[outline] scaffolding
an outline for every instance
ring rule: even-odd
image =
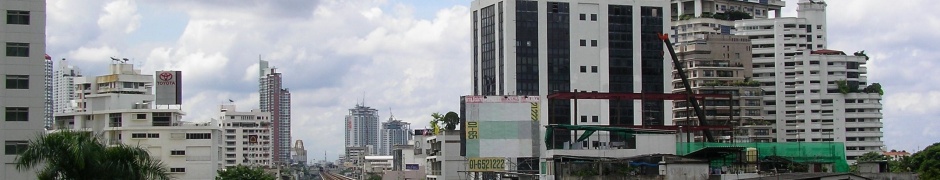
[[[710,163],[712,167],[733,167],[740,164],[754,164],[760,166],[759,169],[764,170],[771,167],[777,167],[782,162],[793,163],[804,166],[809,165],[814,165],[815,171],[821,171],[819,164],[832,164],[832,172],[849,172],[849,167],[846,160],[844,143],[838,142],[789,142],[767,143],[717,143],[695,142],[679,142],[676,147],[676,154],[685,156],[702,152],[709,149],[724,148],[735,148],[744,152],[723,154],[718,157],[712,157]]]

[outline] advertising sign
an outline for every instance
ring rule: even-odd
[[[181,71],[157,71],[155,76],[156,82],[155,88],[156,102],[157,105],[180,105],[182,97],[181,86]]]
[[[405,169],[408,170],[419,170],[419,165],[417,164],[405,164]]]
[[[479,135],[478,133],[479,131],[478,126],[478,122],[466,122],[467,130],[467,136],[466,134],[467,139],[478,139]]]
[[[489,157],[485,158],[469,158],[469,163],[468,163],[470,171],[478,171],[476,172],[485,171],[504,171],[505,167],[505,159],[501,157]]]
[[[250,143],[257,143],[258,141],[258,136],[256,135],[250,135],[248,136],[249,142]]]

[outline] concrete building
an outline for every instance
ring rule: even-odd
[[[291,157],[293,158],[292,160],[292,164],[308,165],[307,164],[308,160],[307,159],[307,151],[302,140],[296,140],[294,145],[293,148]]]
[[[365,156],[363,159],[362,168],[365,173],[372,173],[383,174],[387,171],[391,171],[393,166],[393,156]]]
[[[6,12],[6,23],[0,24],[0,41],[5,48],[0,48],[3,56],[0,60],[0,78],[4,79],[4,85],[0,90],[0,111],[4,112],[0,119],[0,142],[4,142],[3,153],[0,157],[0,163],[3,167],[0,171],[0,179],[35,179],[36,175],[34,170],[20,172],[16,170],[14,162],[18,155],[24,151],[28,141],[44,130],[45,92],[44,94],[45,63],[44,59],[45,53],[46,2],[42,0],[0,0],[0,11]]]
[[[235,105],[220,105],[219,127],[223,129],[224,143],[224,163],[225,167],[232,167],[237,165],[258,166],[270,168],[274,168],[273,157],[272,120],[269,112],[261,112],[258,108],[247,112],[237,110]]]
[[[259,69],[260,73],[259,84],[260,108],[262,112],[270,112],[274,127],[272,128],[273,140],[274,164],[284,164],[289,163],[291,151],[290,145],[292,141],[291,134],[291,98],[290,91],[282,86],[282,74],[276,71],[276,68],[269,67],[267,61],[259,60]]]
[[[151,105],[154,101],[153,88],[154,76],[143,74],[131,64],[117,63],[110,65],[109,74],[91,78],[79,77],[75,79],[77,109],[73,112],[57,114],[54,121],[54,130],[90,131],[102,135],[102,140],[109,144],[119,144],[138,145],[166,164],[173,177],[179,179],[210,179],[216,177],[216,171],[222,168],[222,132],[217,121],[195,123],[182,121],[183,111],[176,109],[155,109]]]
[[[544,136],[540,136],[540,131],[538,111],[533,109],[539,109],[541,101],[538,96],[462,96],[460,110],[462,120],[461,155],[468,159],[468,164],[481,164],[479,162],[495,162],[504,166],[469,166],[467,174],[472,178],[479,177],[492,177],[496,176],[521,178],[521,176],[530,177],[537,177],[539,164],[540,146]],[[495,174],[504,172],[515,172],[512,174]]]
[[[677,56],[684,67],[693,92],[697,94],[724,94],[731,95],[731,99],[723,98],[707,99],[700,103],[708,120],[707,125],[734,126],[737,132],[727,131],[712,132],[719,142],[731,142],[731,138],[735,137],[735,142],[771,142],[774,138],[772,122],[763,120],[762,91],[757,82],[752,80],[751,43],[747,36],[741,36],[710,34],[697,34],[695,40],[685,40],[675,44]],[[673,121],[678,125],[700,125],[696,115],[686,100],[677,100],[673,109],[674,117]],[[680,94],[685,93],[684,84],[679,77],[677,70],[673,70],[674,76],[673,84],[674,86],[673,93]],[[693,141],[702,141],[701,136],[696,136]]]
[[[53,119],[53,111],[54,105],[53,96],[53,62],[50,56],[47,54],[43,56],[45,56],[44,72],[45,72],[44,81],[44,98],[45,102],[44,109],[44,128],[48,129],[51,128]]]
[[[353,108],[349,110],[349,114],[345,116],[345,147],[372,147],[368,151],[377,154],[382,153],[379,151],[381,144],[379,143],[380,133],[379,129],[378,110],[368,107],[363,104],[358,104]]]
[[[394,119],[394,116],[390,116],[389,120],[387,122],[383,122],[381,126],[381,139],[380,144],[379,155],[391,155],[393,150],[393,146],[398,145],[406,145],[412,139],[411,132],[410,123],[399,120]]]
[[[671,9],[668,1],[649,0],[627,1],[594,1],[572,0],[546,1],[512,1],[476,0],[471,3],[472,18],[472,95],[504,95],[539,96],[544,100],[539,109],[542,124],[620,126],[647,125],[672,125],[672,103],[664,100],[578,100],[576,108],[573,100],[546,99],[548,95],[561,92],[647,93],[672,93],[671,60],[663,57],[664,45],[657,35],[670,30]],[[571,144],[573,136],[565,133],[554,134],[557,144]],[[577,121],[582,117],[586,120],[582,123]],[[607,138],[617,140],[618,136]],[[599,133],[592,136],[604,136]]]
[[[55,71],[54,75],[53,96],[53,114],[72,112],[74,111],[76,94],[75,93],[75,78],[83,76],[80,67],[70,65],[64,58],[57,62],[58,67]]]
[[[671,7],[674,14],[674,18],[679,18],[683,16],[698,17],[707,16],[735,11],[746,13],[756,18],[769,18],[772,12],[775,16],[773,17],[781,17],[781,9],[786,3],[782,0],[749,0],[745,1],[739,0],[671,0]]]
[[[466,159],[460,155],[460,135],[459,131],[441,131],[441,134],[431,135],[424,138],[424,143],[429,147],[426,151],[426,175],[427,180],[435,180],[466,179],[467,175],[466,171],[467,171]]]
[[[883,151],[882,131],[881,95],[877,93],[866,93],[863,89],[870,84],[867,80],[867,68],[865,67],[868,57],[863,55],[849,56],[842,51],[826,50],[826,2],[802,0],[798,4],[798,17],[742,20],[735,22],[736,34],[749,36],[752,41],[753,65],[754,80],[759,81],[764,92],[765,120],[775,120],[776,140],[792,142],[805,141],[830,141],[845,142],[847,158],[850,164],[863,153]]]

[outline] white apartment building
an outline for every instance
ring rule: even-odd
[[[219,127],[222,129],[224,138],[224,163],[225,167],[232,167],[237,165],[254,166],[258,166],[270,168],[273,167],[272,128],[273,128],[269,112],[261,112],[260,109],[254,109],[248,112],[238,111],[235,105],[220,105],[220,120]]]
[[[81,69],[79,67],[71,65],[64,58],[57,62],[58,67],[54,72],[53,95],[53,114],[69,112],[74,111],[75,89],[75,77],[82,77]]]
[[[0,25],[0,44],[5,48],[0,48],[0,77],[4,82],[0,90],[0,109],[3,113],[0,117],[0,141],[4,144],[3,153],[0,157],[0,179],[36,179],[35,171],[18,171],[15,167],[15,158],[26,149],[28,141],[44,130],[45,94],[45,54],[46,0],[0,0],[0,12],[4,13],[6,18]]]
[[[749,36],[752,42],[754,80],[759,81],[764,91],[765,119],[776,121],[777,142],[822,141],[845,142],[847,158],[850,164],[862,153],[874,151],[882,151],[881,112],[880,93],[856,93],[870,84],[867,80],[866,56],[847,56],[842,51],[826,50],[826,4],[822,1],[801,0],[798,4],[798,18],[785,18],[741,20],[735,22],[736,35]],[[848,93],[839,92],[839,80],[846,83]]]
[[[441,131],[441,134],[426,136],[424,139],[424,143],[427,148],[426,150],[426,162],[425,166],[427,180],[439,180],[468,179],[466,159],[460,155],[460,131]]]
[[[744,12],[749,14],[755,18],[769,18],[772,12],[775,16],[773,17],[780,17],[781,9],[786,3],[782,0],[671,0],[671,7],[674,13],[674,16],[691,15],[693,17],[700,17],[704,15],[712,15],[721,13],[725,13],[733,11]]]
[[[379,153],[378,155],[391,155],[393,150],[393,146],[398,145],[404,145],[408,143],[411,138],[411,132],[410,123],[399,120],[394,119],[394,117],[390,116],[389,120],[385,122],[382,122],[381,131],[381,135]]]
[[[154,76],[143,74],[131,64],[116,63],[110,65],[109,74],[95,77],[75,77],[77,107],[75,111],[57,114],[54,121],[54,130],[66,130],[89,131],[100,134],[105,142],[111,144],[121,143],[144,148],[154,157],[159,158],[168,167],[171,174],[178,179],[213,179],[216,175],[216,171],[222,167],[222,134],[217,121],[195,123],[182,121],[183,111],[176,109],[153,109],[151,104],[154,100],[153,89]]]

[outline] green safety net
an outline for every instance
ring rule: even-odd
[[[849,168],[845,156],[845,148],[843,143],[839,142],[788,142],[766,143],[716,143],[694,142],[679,142],[676,147],[676,155],[686,155],[707,147],[732,147],[755,148],[757,152],[758,159],[763,159],[769,156],[775,156],[782,157],[788,160],[799,163],[818,163],[833,164],[834,172],[848,172]],[[734,157],[726,157],[730,159]],[[724,161],[727,162],[734,162],[732,161]]]

